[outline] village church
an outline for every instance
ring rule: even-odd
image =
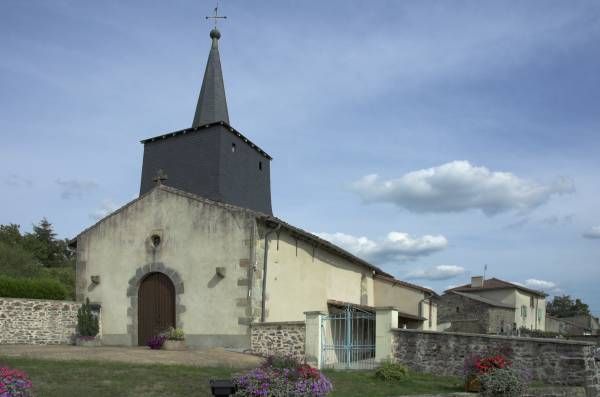
[[[367,310],[383,307],[394,307],[398,312],[399,327],[435,330],[437,314],[434,291],[398,280],[377,267],[318,237],[285,222],[272,214],[270,177],[271,157],[254,142],[230,125],[219,53],[220,32],[215,28],[210,32],[211,46],[192,127],[143,140],[144,152],[139,196],[79,234],[72,243],[77,253],[77,301],[88,299],[101,309],[101,342],[106,345],[144,345],[147,340],[170,326],[182,328],[190,347],[215,347],[248,348],[250,344],[250,328],[253,323],[303,321],[307,311],[332,312],[341,307],[355,306]]]

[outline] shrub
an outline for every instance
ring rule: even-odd
[[[266,367],[270,367],[284,369],[284,368],[295,369],[299,368],[303,364],[294,357],[289,355],[276,354],[267,357],[264,364],[261,366]]]
[[[405,379],[409,377],[408,369],[403,365],[399,363],[395,363],[389,360],[385,360],[379,367],[375,372],[375,377],[384,381],[400,381]]]
[[[97,316],[92,313],[91,307],[89,302],[89,298],[86,298],[86,302],[79,308],[77,316],[78,323],[77,326],[79,336],[88,337],[94,337],[98,334],[99,330],[99,322]]]
[[[562,334],[558,333],[549,331],[536,330],[532,330],[525,327],[521,327],[519,330],[522,337],[543,338],[560,338]]]
[[[31,390],[32,384],[27,375],[24,371],[13,369],[6,367],[0,367],[0,397],[26,397],[32,395]]]
[[[525,381],[515,369],[508,367],[503,368],[497,368],[490,371],[479,376],[482,394],[485,396],[495,396],[499,395],[504,396],[521,396],[527,388],[527,385]]]
[[[4,297],[17,298],[44,299],[63,300],[67,297],[67,292],[64,286],[57,281],[52,279],[39,279],[17,278],[4,276],[0,276],[0,296]]]
[[[161,349],[164,343],[167,338],[165,335],[156,335],[149,339],[146,344],[151,349],[156,350]]]
[[[331,392],[333,387],[330,381],[318,370],[300,362],[289,356],[276,355],[269,357],[261,367],[252,370],[245,374],[234,377],[234,381],[238,389],[236,396],[256,397],[261,396],[267,397],[292,396],[302,397],[315,396],[319,397],[325,396]]]
[[[178,341],[182,341],[185,339],[184,332],[181,328],[176,328],[170,327],[167,332],[165,336],[166,336],[168,340]]]

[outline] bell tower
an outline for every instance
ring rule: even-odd
[[[210,31],[211,46],[193,121],[191,128],[173,132],[143,140],[144,148],[140,196],[152,189],[155,185],[153,180],[160,169],[170,177],[163,184],[210,199],[246,208],[271,215],[270,168],[271,157],[230,125],[219,51],[219,40],[222,34],[215,28]]]

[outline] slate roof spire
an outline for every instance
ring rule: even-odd
[[[203,81],[197,105],[192,127],[196,127],[215,122],[223,121],[229,124],[229,120],[222,72],[218,47],[218,41],[221,36],[220,32],[215,27],[210,33],[212,43],[206,67]]]

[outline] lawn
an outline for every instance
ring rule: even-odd
[[[204,368],[175,365],[144,365],[109,362],[79,361],[55,361],[21,358],[12,358],[0,357],[0,363],[26,371],[32,380],[36,397],[68,397],[73,396],[99,397],[111,396],[128,397],[211,396],[207,381],[212,378],[228,378],[240,370],[228,368]],[[327,376],[334,382],[335,391],[331,396],[395,396],[412,394],[460,391],[460,383],[457,378],[439,377],[430,375],[414,374],[409,380],[399,384],[387,383],[376,380],[371,372],[326,371]]]

